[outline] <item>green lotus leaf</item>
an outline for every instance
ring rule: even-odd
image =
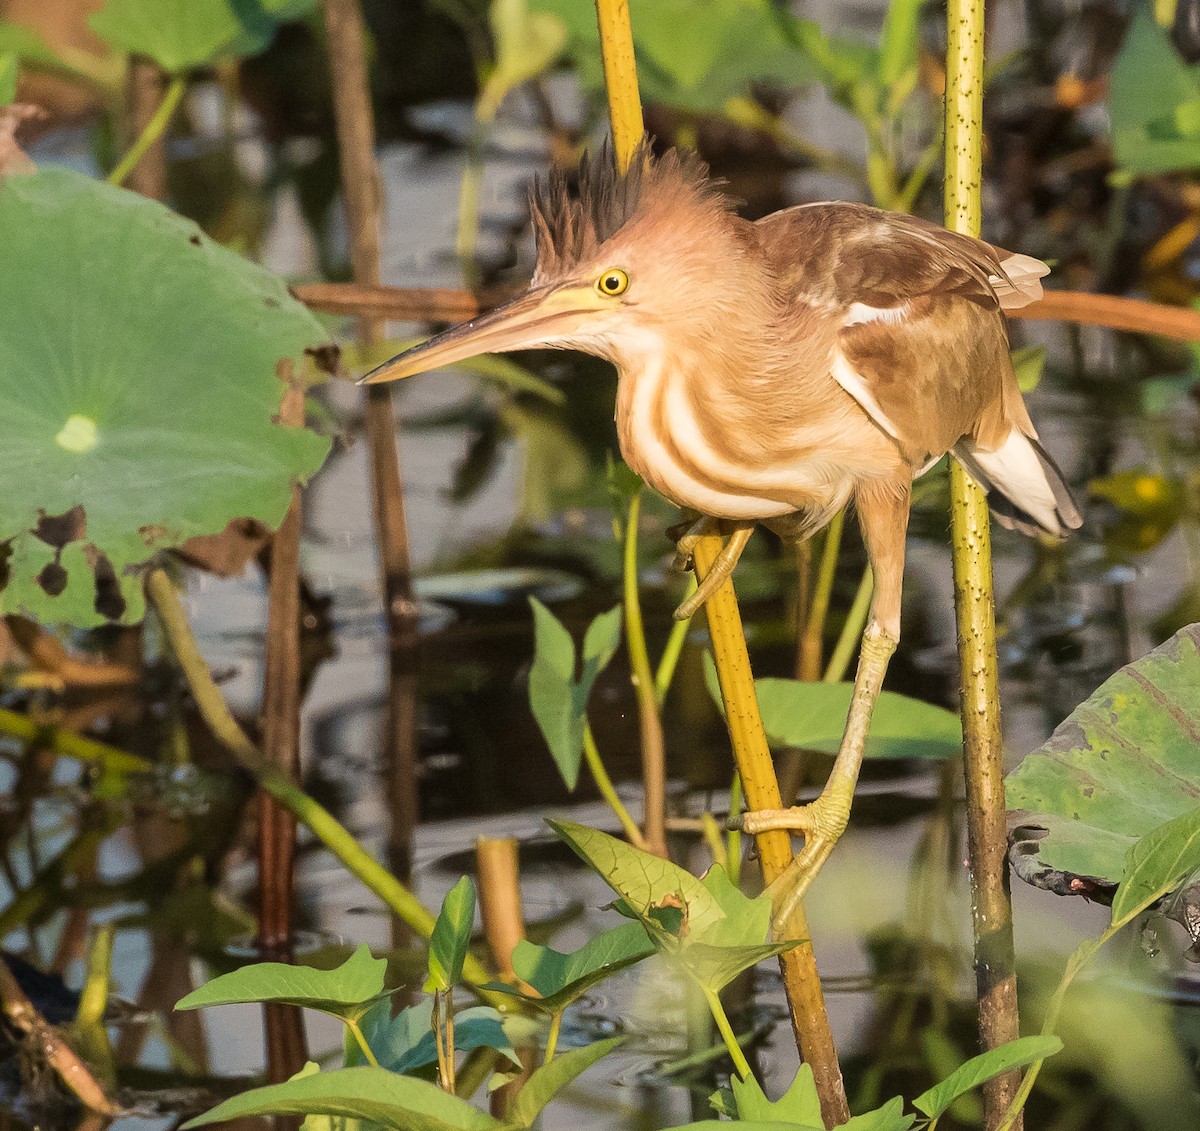
[[[1195,757],[1200,730],[1200,703],[1195,692],[1200,680],[1200,624],[1188,626],[1157,649],[1120,670],[1071,713],[1042,747],[1028,755],[1006,780],[1006,794],[1010,817],[1013,867],[1028,883],[1064,894],[1091,894],[1120,882],[1126,873],[1129,850],[1146,834],[1200,806],[1200,764]]]
[[[0,393],[5,406],[0,421],[0,613],[26,613],[43,623],[88,626],[139,621],[145,610],[137,568],[159,552],[199,535],[220,533],[234,519],[250,517],[274,529],[287,511],[294,482],[306,480],[323,462],[329,443],[308,430],[276,423],[289,375],[296,373],[306,351],[327,341],[322,327],[271,274],[207,239],[196,226],[154,202],[63,169],[52,169],[0,182],[0,239],[6,252],[0,277]]]
[[[280,23],[303,16],[316,7],[315,0],[108,0],[104,7],[89,18],[89,24],[110,46],[131,54],[147,55],[169,73],[179,73],[203,66],[224,55],[249,56],[263,51],[271,42]]]

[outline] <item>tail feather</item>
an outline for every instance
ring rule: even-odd
[[[989,504],[998,522],[1005,527],[1033,535],[1043,531],[1061,538],[1082,525],[1082,518],[1059,468],[1038,441],[1014,427],[1002,444],[992,451],[986,451],[964,439],[954,448],[954,454],[989,493]]]
[[[1043,298],[1041,279],[1050,272],[1050,268],[1042,261],[1027,255],[996,249],[1000,256],[1002,275],[993,275],[989,280],[1003,309],[1018,309]]]

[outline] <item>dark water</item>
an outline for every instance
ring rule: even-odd
[[[567,389],[571,407],[550,439],[530,427],[497,435],[488,473],[466,501],[454,501],[455,477],[489,417],[512,406],[469,375],[436,375],[406,383],[397,395],[411,537],[423,604],[418,704],[420,824],[413,843],[413,886],[432,907],[470,863],[477,836],[516,835],[523,843],[522,896],[531,925],[558,923],[553,944],[568,950],[613,921],[607,889],[552,844],[541,818],[555,812],[607,828],[612,820],[599,803],[567,797],[527,711],[524,680],[533,645],[525,596],[536,593],[573,625],[617,601],[619,584],[597,453],[612,445],[613,376],[601,367],[553,358],[547,371]],[[114,990],[139,1012],[114,1030],[125,1083],[142,1098],[146,1115],[119,1121],[120,1131],[172,1125],[171,1108],[199,1105],[161,1087],[259,1073],[264,1063],[261,1014],[248,1006],[170,1017],[171,1004],[212,971],[240,960],[251,935],[255,870],[244,828],[245,784],[209,770],[221,764],[164,672],[140,703],[80,704],[81,713],[106,722],[113,740],[152,754],[185,735],[196,767],[152,783],[117,807],[123,822],[102,840],[94,881],[63,892],[45,875],[49,903],[14,923],[4,945],[79,982],[86,926],[115,922]],[[929,1065],[971,1049],[969,905],[954,781],[926,765],[867,774],[850,832],[812,891],[808,909],[834,1027],[858,1104],[929,1085]],[[382,738],[389,669],[378,592],[365,446],[355,440],[358,394],[342,384],[324,394],[345,435],[305,500],[304,574],[325,603],[312,611],[311,654],[320,657],[304,704],[301,749],[306,786],[381,858],[394,841]],[[1002,610],[1006,743],[1014,764],[1111,671],[1161,639],[1150,626],[1176,599],[1187,573],[1185,533],[1178,530],[1131,568],[1106,553],[1095,513],[1052,579],[1033,584],[1034,546],[1004,533],[997,538],[997,591],[1024,596]],[[711,1079],[664,1082],[662,1066],[686,1054],[695,1003],[668,970],[649,963],[601,987],[569,1016],[565,1041],[621,1030],[633,1039],[548,1111],[545,1128],[657,1128],[701,1117]],[[1133,1120],[1111,1126],[1192,1127],[1180,1102],[1194,1054],[1173,1033],[1198,1027],[1167,1000],[1128,989],[1126,981],[1082,990],[1063,1021],[1069,1048],[1049,1075],[1062,1091],[1048,1112],[1103,1112],[1119,1093]],[[1145,459],[1146,424],[1112,395],[1124,378],[1122,356],[1106,334],[1024,325],[1023,336],[1050,346],[1049,374],[1030,402],[1044,439],[1076,483]],[[458,285],[452,225],[463,154],[395,143],[380,153],[388,192],[386,277],[412,285]],[[908,621],[893,686],[952,705],[953,615],[943,508],[936,499],[914,519],[906,594]],[[42,775],[9,746],[0,767],[8,881],[0,881],[0,904],[73,841],[82,798],[66,762]],[[251,718],[257,709],[267,596],[259,574],[236,580],[191,577],[187,601],[207,656],[235,710]],[[727,804],[727,743],[697,676],[703,629],[690,638],[667,720],[672,802],[679,815]],[[306,946],[396,942],[390,917],[326,853],[302,839],[297,895]],[[1103,928],[1107,911],[1019,886],[1014,893],[1024,988],[1032,1016],[1074,942]],[[527,244],[511,242],[525,182],[544,157],[541,136],[517,113],[498,127],[485,163],[480,250],[484,258],[528,257]],[[791,659],[778,548],[761,545],[739,576],[759,674],[786,674]],[[768,1091],[780,1092],[796,1066],[777,976],[764,966],[747,989],[735,1026],[759,1026]],[[635,709],[620,656],[594,697],[594,725],[615,777],[628,782],[637,769]],[[681,583],[666,574],[668,510],[651,507],[642,535],[651,650],[661,646]],[[286,195],[262,244],[265,261],[292,276],[315,270],[314,246]],[[1122,955],[1139,977],[1178,967],[1179,942],[1164,925],[1157,952]],[[575,459],[595,484],[564,508],[544,472]],[[447,103],[427,111],[422,126],[465,135],[465,107]],[[314,1056],[338,1047],[337,1023],[310,1014],[305,1023]],[[680,838],[678,858],[700,871],[708,864],[704,846]],[[250,139],[240,152],[247,169],[266,158]],[[851,562],[838,587],[851,592],[857,575]],[[621,787],[636,813],[637,787]]]

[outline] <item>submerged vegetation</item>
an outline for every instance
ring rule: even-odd
[[[109,0],[36,9],[0,4],[0,458],[7,489],[0,506],[0,1006],[4,1126],[94,1127],[130,1116],[189,1126],[267,1115],[302,1116],[308,1131],[359,1126],[432,1131],[569,1127],[814,1129],[1195,1127],[1198,1112],[1195,993],[1182,960],[1200,953],[1200,746],[1196,312],[1200,85],[1191,0],[1117,14],[1028,6],[1020,49],[983,61],[983,4],[891,0],[870,31],[823,26],[768,0],[444,0],[395,5],[347,0]],[[1085,531],[1069,543],[996,544],[1005,582],[994,602],[984,500],[962,471],[941,463],[914,484],[913,542],[937,548],[909,577],[904,644],[866,742],[869,782],[848,835],[802,904],[780,897],[793,852],[787,832],[741,833],[740,815],[810,796],[840,745],[873,579],[844,515],[795,551],[758,536],[735,578],[691,621],[667,616],[695,587],[668,570],[673,510],[615,458],[610,382],[596,364],[561,357],[477,358],[443,396],[399,393],[400,440],[452,467],[433,504],[404,481],[390,391],[346,384],[414,341],[386,328],[465,320],[510,292],[528,258],[524,213],[493,188],[498,170],[545,161],[570,169],[610,119],[619,164],[643,133],[698,149],[754,214],[833,193],[935,218],[943,179],[948,225],[1056,262],[1056,290],[1014,322],[1014,365],[1050,431],[1077,415],[1070,478],[1090,496]],[[438,181],[439,255],[385,257],[380,200],[450,152],[458,207]],[[217,1011],[210,1045],[193,1010],[262,1006],[266,1055],[247,1052]],[[1014,741],[1005,791],[996,683],[1003,674],[1006,705],[1040,690]],[[282,263],[280,211],[308,258],[291,285],[255,260]],[[448,816],[452,875],[442,883],[421,843]],[[721,539],[706,533],[691,555],[699,579],[712,567]],[[550,805],[549,836],[513,838]],[[948,657],[953,585],[963,659]],[[946,574],[947,509],[954,511],[955,580]],[[1007,877],[1020,878],[1014,956]],[[480,840],[462,818],[501,813]],[[831,995],[856,991],[853,1024]],[[387,682],[369,685],[357,643]],[[356,540],[350,499],[371,512]],[[406,156],[378,165],[377,140]],[[382,839],[363,810],[387,812]],[[341,1028],[306,1028],[303,1011]]]

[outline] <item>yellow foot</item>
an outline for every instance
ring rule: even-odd
[[[703,516],[686,518],[678,524],[668,528],[667,535],[675,541],[676,553],[671,567],[678,572],[689,572],[692,568],[692,553],[700,538],[719,531],[719,522],[715,519]],[[695,516],[695,512],[688,511],[684,514]]]
[[[731,575],[754,529],[753,524],[743,524],[735,528],[713,563],[712,568],[700,582],[696,591],[675,610],[674,616],[675,620],[686,620],[702,607],[717,590]],[[681,547],[687,541],[689,557],[698,539],[711,530],[705,529],[693,535],[691,531],[676,545]],[[701,519],[701,523],[714,521]]]
[[[846,828],[874,706],[879,694],[888,663],[896,645],[896,639],[873,623],[863,637],[854,691],[843,737],[830,777],[820,796],[810,804],[788,809],[751,812],[742,816],[739,827],[752,834],[779,829],[802,833],[805,845],[787,868],[768,888],[774,905],[773,932],[777,939],[789,938],[789,922],[812,882]]]

